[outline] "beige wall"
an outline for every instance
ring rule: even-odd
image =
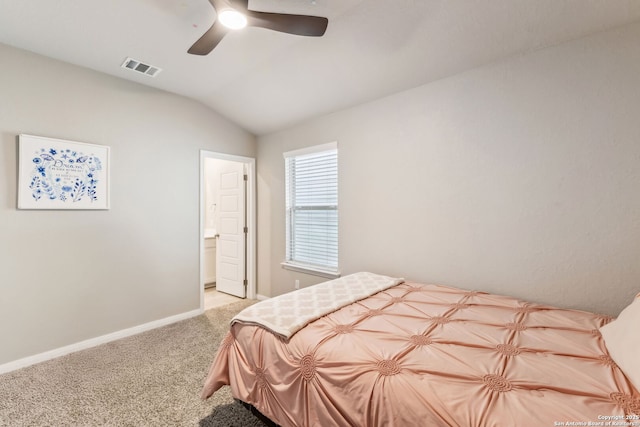
[[[92,338],[199,308],[199,149],[246,156],[255,156],[255,138],[202,105],[188,99],[0,45],[0,138],[2,145],[0,152],[0,364]],[[23,133],[111,146],[111,209],[107,211],[22,211],[16,209],[17,163],[16,135]]]
[[[258,139],[259,294],[276,295],[293,289],[296,277],[309,284],[324,280],[280,268],[285,254],[283,151],[337,140],[339,145],[340,225],[340,267],[344,274],[365,270],[411,279],[507,294],[535,301],[602,312],[616,315],[640,289],[640,125],[640,25],[635,25],[509,59],[383,99],[311,121]]]

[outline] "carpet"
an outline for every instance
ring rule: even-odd
[[[215,427],[265,427],[262,422],[232,398],[229,387],[224,387],[208,400],[202,401],[199,396],[202,385],[217,348],[228,329],[229,320],[242,309],[256,301],[246,300],[226,306],[212,309],[199,316],[12,372],[0,375],[0,426],[192,426]]]

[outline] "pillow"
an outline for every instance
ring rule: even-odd
[[[632,303],[621,312],[617,319],[599,329],[603,337],[608,351],[611,357],[622,370],[637,390],[640,390],[640,335],[637,330],[640,325],[640,294],[638,294]]]

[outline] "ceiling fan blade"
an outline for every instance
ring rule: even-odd
[[[263,12],[251,11],[247,10],[247,25],[250,26],[270,29],[276,31],[291,34],[305,36],[313,36],[318,37],[324,35],[328,24],[328,19],[323,17],[302,15],[297,15]]]
[[[236,10],[241,11],[244,13],[249,10],[248,9],[248,1],[250,0],[228,0],[231,2],[231,6]]]
[[[220,42],[227,33],[228,29],[219,23],[217,18],[219,11],[229,7],[229,6],[226,0],[209,0],[209,2],[216,12],[216,18],[212,25],[191,47],[188,51],[188,53],[196,55],[206,55],[212,51]]]
[[[188,51],[189,54],[200,55],[208,55],[220,42],[227,33],[228,29],[216,21],[192,46]]]

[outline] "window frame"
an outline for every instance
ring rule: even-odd
[[[318,209],[310,209],[307,207],[297,209],[288,205],[291,198],[291,178],[288,174],[287,162],[292,158],[335,150],[336,152],[336,162],[338,162],[338,145],[336,141],[324,144],[316,145],[296,150],[284,152],[283,155],[285,162],[285,260],[280,264],[284,269],[300,272],[328,278],[335,278],[340,277],[339,262],[339,256],[336,256],[336,267],[325,265],[310,264],[293,259],[289,259],[291,252],[289,236],[293,235],[293,228],[296,224],[292,219],[292,213],[296,210],[335,210],[337,219],[339,210],[339,203],[336,195],[336,204],[326,205],[317,205],[325,207]],[[336,233],[338,233],[335,244],[335,250],[338,251],[339,241],[339,223],[336,227]],[[339,172],[336,168],[336,187]]]

